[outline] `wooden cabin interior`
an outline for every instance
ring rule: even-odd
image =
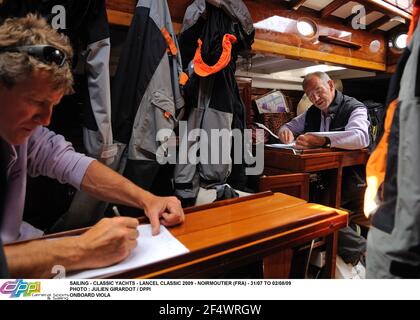
[[[243,0],[251,14],[256,32],[251,51],[243,53],[238,57],[236,75],[242,100],[246,109],[246,123],[249,128],[256,122],[261,122],[275,132],[280,126],[304,111],[311,105],[302,88],[303,77],[310,72],[321,71],[328,73],[342,92],[363,102],[384,106],[391,76],[395,73],[398,60],[405,48],[408,30],[412,17],[412,1],[405,0]],[[285,232],[280,243],[270,238],[267,242],[273,247],[262,246],[259,238],[252,238],[254,248],[250,249],[241,242],[226,237],[224,244],[232,242],[239,251],[223,247],[225,257],[219,252],[214,254],[211,262],[199,260],[200,255],[194,256],[196,263],[180,261],[188,266],[183,269],[173,269],[169,264],[163,269],[146,268],[137,273],[122,274],[128,277],[272,277],[288,277],[303,278],[308,276],[307,254],[313,250],[326,252],[328,266],[321,270],[313,270],[312,277],[334,277],[335,255],[337,251],[337,238],[336,231],[347,223],[340,210],[341,183],[343,168],[356,165],[364,166],[368,158],[368,150],[349,152],[334,151],[315,157],[309,153],[296,157],[286,153],[279,156],[272,150],[265,152],[264,176],[248,181],[249,189],[255,192],[280,192],[292,197],[293,206],[302,206],[310,212],[305,218],[277,198],[268,202],[278,203],[300,219],[296,227],[298,240],[290,240]],[[48,178],[36,178],[29,181],[25,216],[27,221],[42,229],[48,229],[69,206],[76,190],[60,185]],[[110,68],[112,81],[134,12],[138,0],[106,0],[107,12],[111,35],[111,50]],[[75,146],[77,150],[83,150],[83,139],[80,121],[83,105],[77,97],[69,97],[64,105],[72,104],[72,108],[58,108],[55,112],[51,126],[54,131],[64,134]],[[274,116],[259,114],[256,101],[262,97],[277,90],[284,96],[288,108],[283,114]],[[167,0],[175,32],[180,32],[186,9],[194,0]],[[317,198],[311,196],[312,189],[317,182],[314,172],[325,171],[331,192],[327,190]],[[170,191],[161,187],[172,178],[169,167],[151,191],[163,196],[170,195]],[[179,227],[175,232],[178,238],[195,244],[202,240],[188,234],[188,229]],[[352,218],[361,228],[361,233],[365,235],[369,229],[369,222],[359,212]],[[318,222],[319,228],[305,226],[307,233],[303,234],[302,221]],[[274,236],[262,227],[254,232],[266,238]],[[47,190],[51,200],[47,205],[40,200]],[[269,205],[257,204],[256,208],[269,211]],[[196,245],[197,252],[205,252],[205,245]],[[193,228],[198,228],[198,213],[193,220]],[[200,217],[213,228],[216,222]],[[240,203],[233,213],[238,215],[243,208]],[[319,203],[325,207],[311,205],[306,201]],[[275,229],[284,232],[281,222]],[[338,210],[334,218],[330,207]],[[290,261],[293,256],[293,263],[286,266],[285,260]],[[204,206],[203,210],[218,210]],[[256,262],[250,258],[254,256],[260,259]],[[279,247],[282,252],[273,254]],[[228,274],[221,266],[227,266]],[[199,210],[188,208],[192,212]]]
[[[242,91],[242,97],[247,106],[248,123],[253,121],[255,110],[252,106],[252,101],[272,90],[280,90],[288,99],[293,114],[302,113],[297,107],[304,93],[301,84],[304,75],[313,71],[325,71],[335,80],[340,81],[343,93],[355,97],[361,101],[371,100],[380,103],[385,103],[389,79],[395,70],[398,59],[405,46],[404,42],[412,16],[412,1],[391,1],[367,0],[353,1],[331,0],[260,0],[244,0],[245,4],[251,13],[256,31],[255,41],[250,52],[237,60],[237,75]],[[118,61],[118,44],[123,43],[124,35],[131,21],[133,11],[137,1],[133,0],[107,0],[107,10],[116,46],[114,50],[114,64]],[[175,30],[180,30],[185,10],[193,2],[186,0],[168,0]]]
[[[256,32],[252,51],[245,53],[238,58],[236,75],[243,101],[246,107],[246,121],[249,128],[255,121],[264,123],[274,131],[293,117],[303,112],[309,105],[302,88],[302,81],[305,74],[316,71],[327,72],[342,92],[359,100],[373,102],[381,105],[385,105],[389,81],[396,68],[399,57],[404,49],[409,25],[412,18],[412,1],[362,0],[355,1],[337,0],[243,0],[251,14]],[[251,180],[256,190],[264,191],[269,190],[286,193],[310,201],[310,182],[312,175],[307,172],[299,173],[299,171],[288,172],[274,168],[266,153],[266,177],[258,182]],[[121,44],[132,17],[133,9],[137,1],[133,0],[107,0],[108,16],[116,42]],[[280,90],[286,99],[289,111],[275,121],[266,115],[258,113],[255,100],[274,90]],[[180,31],[186,7],[191,4],[192,0],[168,0],[175,31]],[[310,244],[306,243],[294,251],[293,265],[285,273],[293,277],[305,277],[301,266],[305,261]],[[241,276],[255,276],[263,273],[259,264],[238,271]],[[370,223],[360,214],[352,218],[362,229],[362,233],[366,236]],[[324,195],[323,199],[318,201],[336,208],[340,203],[336,195]],[[325,249],[325,239],[315,245]],[[364,164],[368,156],[364,155],[359,163]],[[231,276],[238,276],[237,268]],[[116,53],[114,63],[119,59]],[[118,53],[118,44],[114,50]]]

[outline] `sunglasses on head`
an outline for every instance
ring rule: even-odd
[[[49,45],[29,45],[27,46],[13,46],[0,48],[0,53],[9,52],[13,52],[26,53],[32,56],[38,60],[46,64],[50,64],[54,63],[61,68],[64,64],[67,58],[66,54],[61,50],[53,46]]]

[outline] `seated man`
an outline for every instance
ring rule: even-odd
[[[137,219],[122,217],[102,220],[78,238],[61,238],[54,241],[38,240],[16,244],[4,245],[25,238],[30,227],[22,222],[27,174],[31,176],[45,175],[58,180],[63,183],[69,183],[93,196],[105,201],[143,208],[152,225],[153,234],[159,233],[160,222],[166,226],[173,225],[183,222],[184,214],[179,201],[174,197],[157,197],[143,190],[125,178],[93,159],[75,152],[71,144],[65,141],[63,137],[55,134],[44,127],[50,123],[53,107],[60,101],[64,94],[71,92],[73,80],[71,70],[72,50],[68,39],[51,28],[46,21],[33,15],[23,18],[6,20],[0,27],[0,219],[1,234],[0,257],[1,276],[7,277],[3,248],[11,278],[37,278],[51,277],[52,268],[56,265],[64,266],[67,272],[76,270],[102,267],[114,264],[128,257],[137,242]],[[48,201],[47,194],[44,201]]]
[[[344,95],[335,89],[334,83],[326,73],[320,72],[316,72],[306,75],[303,84],[303,89],[313,105],[306,111],[281,127],[278,133],[279,139],[284,143],[291,143],[296,137],[296,147],[302,149],[330,146],[345,149],[360,149],[369,146],[369,123],[366,107],[359,101],[351,97]],[[313,135],[306,132],[323,132],[326,131],[341,131],[342,133],[326,138]]]
[[[325,72],[315,72],[305,76],[303,83],[303,89],[313,105],[306,111],[281,127],[278,133],[279,139],[284,143],[290,143],[296,138],[296,148],[303,149],[322,147],[333,147],[352,150],[365,148],[369,146],[369,122],[366,107],[356,99],[345,95],[335,89],[334,83]],[[363,198],[365,186],[365,166],[343,168],[341,207],[357,213],[362,212],[363,206]],[[339,234],[339,252],[345,262],[357,263],[359,256],[359,252],[365,252],[365,241],[349,227]],[[324,132],[327,131],[338,131],[328,138],[314,135],[309,132]]]

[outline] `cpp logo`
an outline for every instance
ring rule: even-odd
[[[41,286],[41,282],[26,282],[22,280],[17,280],[15,281],[8,281],[3,284],[0,288],[0,293],[5,294],[10,294],[10,298],[17,298],[21,296],[25,297],[29,297],[33,295],[35,293],[40,293]]]

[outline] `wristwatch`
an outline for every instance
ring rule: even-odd
[[[323,148],[327,148],[331,147],[331,143],[330,138],[326,137],[325,138],[325,142],[322,146]]]

